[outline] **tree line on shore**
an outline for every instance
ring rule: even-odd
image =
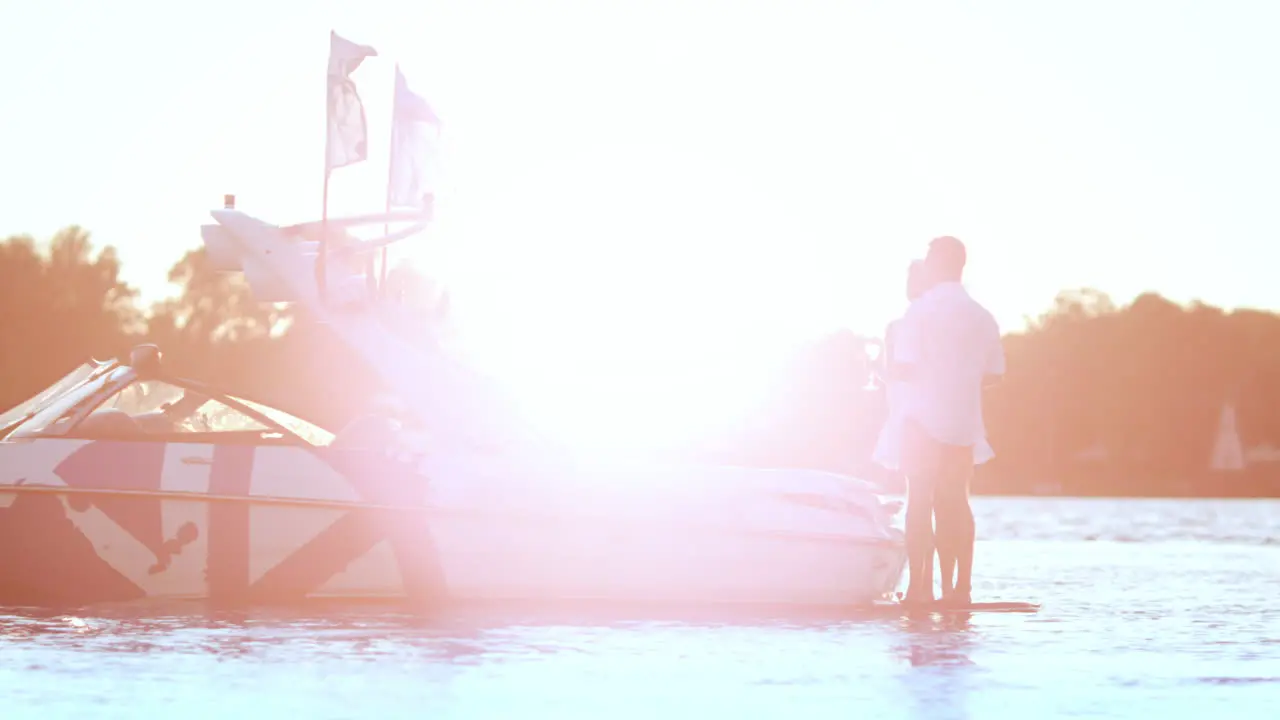
[[[1185,307],[1148,293],[1121,307],[1099,292],[1085,289],[1060,293],[1053,306],[1023,330],[1005,335],[1008,374],[986,397],[986,427],[998,457],[978,471],[976,492],[1114,495],[1271,495],[1280,492],[1269,453],[1280,424],[1280,315],[1257,310],[1226,311],[1199,302]],[[0,310],[6,337],[0,348],[0,408],[22,401],[86,359],[119,355],[138,342],[157,342],[174,370],[336,428],[361,408],[377,383],[321,325],[293,316],[296,310],[256,302],[239,276],[211,271],[201,250],[189,252],[172,267],[168,279],[179,288],[176,296],[143,308],[136,290],[119,279],[120,262],[113,248],[95,249],[86,230],[70,226],[43,244],[26,235],[0,241]],[[868,390],[867,339],[841,330],[802,347],[774,380],[767,407],[753,423],[698,440],[687,451],[694,458],[754,466],[797,466],[853,473],[893,483],[868,460],[884,415],[883,393]],[[1239,472],[1211,472],[1210,461],[1224,407],[1232,407],[1249,464]],[[346,369],[339,383],[328,372],[335,367]]]

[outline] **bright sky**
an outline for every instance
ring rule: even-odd
[[[905,266],[934,235],[955,234],[970,245],[969,287],[1010,329],[1043,310],[1061,288],[1093,285],[1124,301],[1149,288],[1175,299],[1280,308],[1274,209],[1280,190],[1279,4],[1263,0],[1184,3],[1152,0],[925,2],[781,0],[510,1],[462,0],[220,2],[195,6],[151,0],[28,2],[0,43],[6,81],[0,113],[7,138],[0,148],[0,233],[47,234],[78,222],[123,253],[128,278],[153,296],[165,291],[164,274],[182,252],[199,244],[197,227],[230,191],[245,210],[282,223],[319,218],[323,155],[324,77],[330,29],[381,52],[356,73],[370,122],[370,162],[334,173],[331,214],[378,210],[385,179],[392,63],[399,60],[411,86],[431,101],[445,121],[445,166],[431,258],[476,316],[526,330],[570,307],[582,322],[628,324],[655,313],[692,334],[707,320],[733,331],[796,339],[841,326],[874,333],[901,310]]]

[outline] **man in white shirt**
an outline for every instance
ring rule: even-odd
[[[982,388],[999,380],[1006,368],[998,324],[990,313],[968,295],[961,282],[966,259],[966,248],[958,239],[946,236],[931,241],[925,263],[933,287],[912,304],[895,333],[893,376],[913,384],[903,429],[902,466],[908,479],[907,538],[909,585],[905,603],[929,603],[933,602],[932,565],[935,511],[937,518],[937,545],[942,567],[944,600],[964,605],[971,601],[971,578],[975,529],[968,497],[974,462],[974,449],[986,440],[982,409]],[[951,565],[957,569],[953,584]]]

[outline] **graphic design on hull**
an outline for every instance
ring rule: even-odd
[[[206,598],[220,605],[297,602],[318,591],[401,596],[417,603],[444,599],[445,582],[425,514],[425,481],[407,465],[377,452],[321,449],[319,464],[308,449],[205,444],[44,440],[26,448],[49,458],[53,476],[37,483],[87,491],[119,491],[123,494],[15,492],[0,508],[0,535],[6,547],[21,549],[0,562],[0,604],[74,605],[158,597]],[[313,469],[340,474],[360,502],[380,507],[318,507],[254,501],[255,459],[262,453],[304,453],[311,462],[273,462],[274,467],[303,468],[297,475],[271,477],[261,483],[278,489],[283,482],[295,486],[295,498],[332,483],[313,476]],[[342,579],[350,566],[362,567],[359,577]],[[373,558],[388,551],[390,556],[381,564]]]

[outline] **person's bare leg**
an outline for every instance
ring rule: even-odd
[[[949,452],[939,477],[936,492],[936,510],[938,517],[937,541],[944,577],[944,594],[951,601],[958,604],[969,604],[971,600],[971,582],[975,535],[975,523],[969,500],[969,490],[972,473],[971,455],[955,448],[956,452]],[[954,584],[952,584],[951,568],[948,561],[954,564]]]
[[[935,505],[936,522],[935,533],[935,540],[941,576],[941,589],[942,599],[948,599],[954,591],[957,561],[955,532],[946,524],[946,511],[939,511],[941,506]]]
[[[905,523],[905,542],[907,552],[909,583],[904,603],[933,603],[933,555],[935,551],[933,525],[934,503],[934,479],[925,473],[908,478],[908,500]]]
[[[936,485],[938,479],[937,446],[914,421],[907,421],[903,429],[903,466],[907,476],[908,501],[905,522],[905,541],[908,560],[909,582],[905,602],[918,603],[932,603],[934,599],[933,589],[934,519]]]
[[[953,595],[956,601],[965,604],[971,604],[972,574],[976,535],[976,526],[969,499],[966,481],[965,491],[958,501],[957,520],[959,526],[956,530],[955,541],[957,549],[957,562],[955,587]]]
[[[959,555],[964,542],[963,522],[955,502],[956,484],[961,479],[955,475],[961,470],[955,465],[961,461],[962,449],[946,445],[940,457],[939,485],[935,491],[935,512],[936,520],[935,541],[937,548],[942,579],[941,583],[943,600],[951,599],[957,582],[956,574]]]

